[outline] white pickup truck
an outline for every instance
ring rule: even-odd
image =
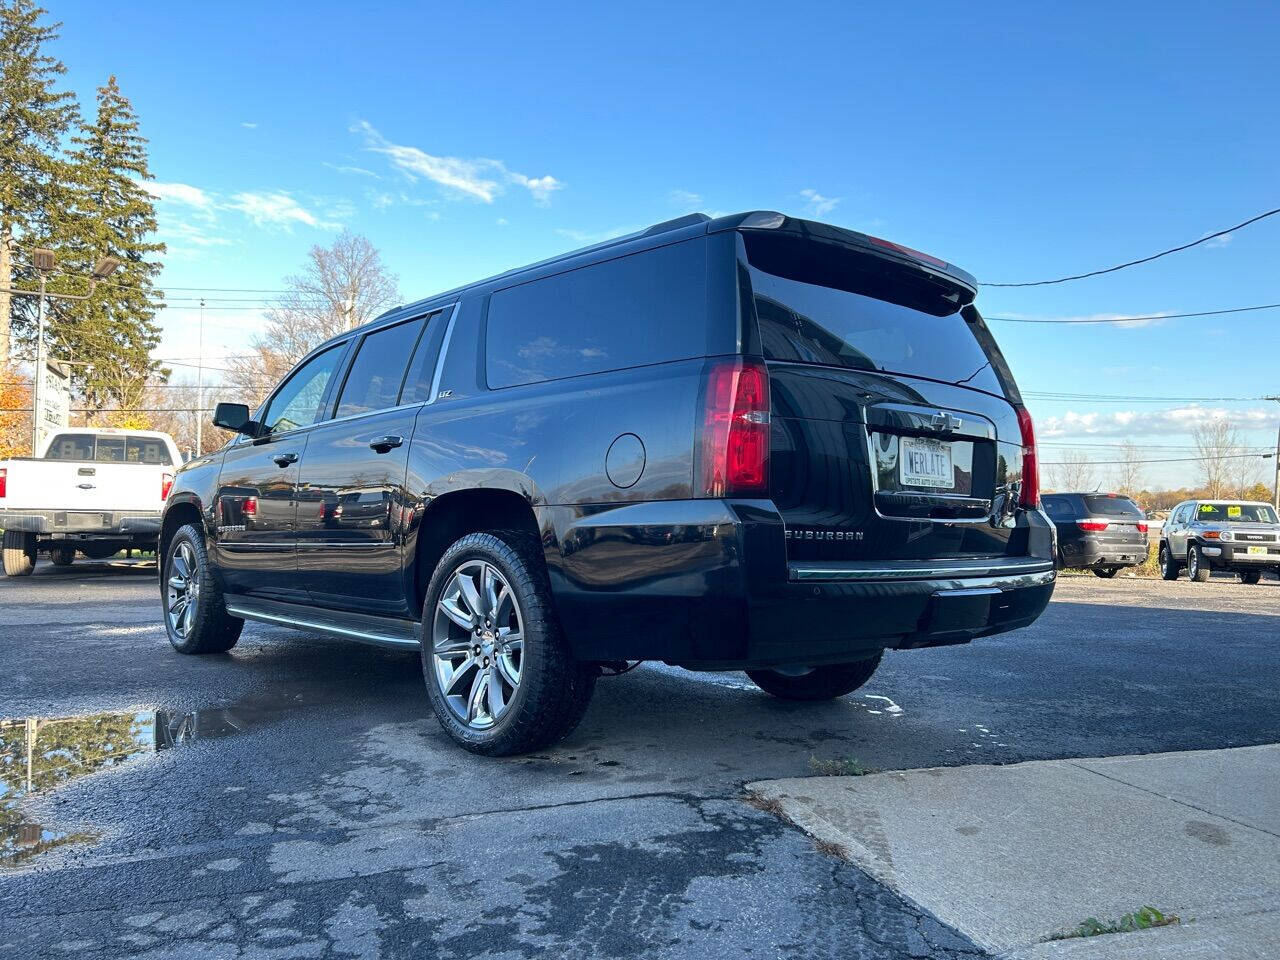
[[[52,433],[42,447],[39,458],[16,458],[0,462],[0,526],[3,530],[3,566],[6,576],[25,576],[33,572],[38,551],[45,551],[56,566],[73,563],[77,550],[92,559],[104,559],[126,548],[154,549],[160,527],[161,511],[182,458],[171,437],[165,433],[97,428],[65,428]]]

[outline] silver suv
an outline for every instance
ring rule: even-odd
[[[1175,580],[1185,563],[1190,580],[1201,582],[1208,580],[1213,569],[1235,571],[1244,584],[1258,584],[1264,570],[1271,570],[1280,577],[1280,520],[1273,505],[1259,502],[1214,500],[1184,501],[1172,511],[1161,532],[1159,548],[1159,562],[1164,580]]]

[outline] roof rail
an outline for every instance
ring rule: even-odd
[[[643,231],[639,236],[650,236],[701,223],[709,222],[711,218],[707,214],[696,212],[681,217],[661,222],[650,227]]]

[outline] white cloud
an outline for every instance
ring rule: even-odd
[[[1065,415],[1036,419],[1036,435],[1045,439],[1063,437],[1124,437],[1187,434],[1198,425],[1218,419],[1225,419],[1241,430],[1274,429],[1276,411],[1267,408],[1233,409],[1187,406],[1161,410],[1139,410],[1100,412],[1082,412],[1068,411]]]
[[[214,197],[199,187],[183,183],[171,182],[141,181],[142,186],[155,198],[163,202],[180,204],[203,210],[210,210],[214,204]]]
[[[563,236],[577,243],[585,245],[594,244],[636,232],[639,228],[632,226],[627,226],[598,231],[586,231],[564,228],[559,228],[554,231],[559,235]]]
[[[703,200],[702,196],[694,192],[681,189],[673,189],[668,194],[667,198],[669,203],[675,206],[692,210],[698,207],[702,204]]]
[[[1227,233],[1206,242],[1204,246],[1211,248],[1220,248],[1225,247],[1230,244],[1233,238],[1233,234]]]
[[[249,122],[245,121],[240,123],[241,126],[247,129],[255,129],[259,126],[257,122]]]
[[[377,173],[362,167],[351,165],[341,165],[330,163],[326,161],[322,164],[342,174],[363,176],[375,179],[382,179]]]
[[[282,191],[265,192],[243,192],[235,194],[226,207],[242,213],[258,226],[279,226],[289,230],[296,224],[323,229],[337,229],[337,224],[324,221],[303,207],[286,192]]]
[[[509,225],[509,220],[506,218],[501,218],[501,217],[496,219],[496,226],[504,227]]]
[[[816,190],[809,188],[800,191],[800,196],[806,200],[806,211],[816,215],[823,215],[831,212],[836,206],[842,202],[843,198],[835,198],[823,196]]]
[[[368,151],[386,156],[394,167],[412,181],[426,179],[444,188],[449,193],[491,203],[513,184],[526,188],[537,204],[546,205],[553,192],[563,188],[563,184],[553,176],[532,177],[508,169],[502,161],[484,158],[464,158],[432,155],[416,147],[392,143],[366,121],[361,121],[351,127],[351,132],[363,134]]]

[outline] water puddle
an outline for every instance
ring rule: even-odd
[[[196,740],[231,736],[271,722],[296,702],[273,700],[186,712],[162,710],[123,711],[64,717],[32,717],[0,721],[0,866],[13,866],[52,848],[93,839],[88,834],[49,830],[25,815],[21,803],[26,796],[47,793],[71,781],[119,766],[134,758]]]

